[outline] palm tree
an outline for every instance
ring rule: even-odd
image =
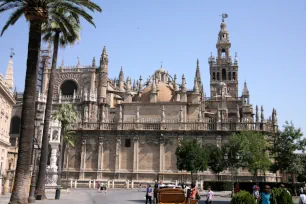
[[[63,16],[65,16],[66,22],[59,21],[57,17],[53,16],[49,20],[49,21],[43,24],[42,33],[43,31],[43,40],[47,42],[53,42],[53,52],[51,74],[48,87],[47,102],[45,112],[44,125],[42,141],[43,146],[41,156],[39,167],[39,173],[37,182],[36,199],[39,200],[46,198],[45,193],[45,185],[46,169],[48,158],[48,135],[50,119],[51,114],[52,110],[52,105],[53,87],[56,70],[57,59],[58,55],[58,50],[59,46],[64,47],[70,44],[74,44],[79,39],[80,25],[79,15],[72,15],[70,12],[65,14],[63,10],[59,12],[61,12]],[[94,25],[94,23],[90,20],[88,21]]]
[[[64,153],[69,140],[69,137],[66,136],[66,140],[64,139],[65,137],[64,135],[68,132],[67,131],[71,129],[71,125],[75,124],[77,119],[77,111],[75,107],[71,104],[62,104],[59,109],[59,110],[53,113],[52,118],[52,119],[60,121],[61,125],[61,134],[60,145],[61,143],[60,150],[60,154],[58,170],[59,172],[58,180],[58,184],[59,188],[57,189],[56,198],[57,199],[59,199],[60,194],[61,180],[61,176],[64,158]]]
[[[43,22],[47,21],[48,17],[52,15],[57,16],[62,20],[62,16],[57,14],[60,9],[61,8],[68,12],[72,12],[82,16],[86,19],[90,20],[93,18],[83,9],[98,10],[102,10],[89,0],[0,0],[0,13],[2,13],[14,9],[11,15],[5,24],[1,32],[1,37],[9,26],[14,25],[24,14],[29,24],[29,39],[28,43],[27,66],[25,81],[25,87],[23,99],[23,104],[21,122],[21,130],[19,144],[18,157],[15,178],[15,183],[10,201],[11,204],[20,203],[27,203],[28,194],[26,188],[25,188],[29,183],[31,160],[31,154],[33,146],[34,125],[36,92],[37,84],[39,53],[41,45],[42,26]]]

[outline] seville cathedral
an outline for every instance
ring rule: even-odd
[[[239,73],[239,65],[237,56],[232,58],[230,51],[231,45],[226,23],[222,20],[216,46],[217,50],[217,57],[209,56],[208,61],[210,78],[209,97],[205,97],[208,89],[204,87],[201,77],[199,60],[194,64],[195,72],[193,87],[186,88],[186,77],[173,74],[161,67],[150,75],[133,80],[121,69],[118,77],[108,75],[108,62],[110,57],[105,46],[99,61],[94,58],[90,66],[82,66],[79,59],[77,66],[65,66],[64,61],[57,70],[54,88],[53,105],[53,111],[57,110],[61,104],[74,104],[78,111],[78,121],[73,126],[77,136],[77,143],[75,147],[69,147],[65,153],[64,170],[70,179],[90,180],[88,179],[149,181],[160,179],[167,181],[179,180],[188,172],[177,170],[175,150],[182,139],[195,139],[204,147],[211,144],[219,146],[227,142],[232,133],[244,130],[254,130],[262,132],[271,138],[278,129],[276,109],[272,111],[271,117],[265,118],[263,106],[253,106],[250,102],[250,95],[246,81],[242,91],[238,91]],[[40,142],[42,136],[44,112],[49,78],[51,72],[50,59],[41,54],[41,77],[38,82],[39,86],[37,101],[36,127],[35,134]],[[50,159],[48,169],[52,171],[57,171],[58,150],[60,143],[60,124],[56,121],[52,121],[50,128]],[[12,126],[18,125],[14,118],[20,117],[21,111],[20,99],[23,95],[16,93],[17,103],[13,112]],[[209,170],[198,173],[205,178],[214,178],[214,174]],[[276,174],[266,173],[267,178],[271,181],[276,179]],[[243,169],[238,172],[243,177],[252,175]],[[230,175],[230,171],[226,170],[220,175]],[[14,137],[10,140],[14,144]]]

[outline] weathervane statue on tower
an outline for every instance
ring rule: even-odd
[[[228,14],[224,13],[223,15],[222,13],[222,22],[224,22],[224,19],[227,18],[228,18]]]

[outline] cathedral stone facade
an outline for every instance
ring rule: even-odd
[[[210,97],[206,97],[205,91],[201,78],[199,60],[195,65],[195,73],[193,89],[187,89],[185,76],[172,75],[162,67],[158,69],[146,79],[141,76],[136,80],[132,80],[129,76],[125,79],[123,70],[121,68],[118,78],[111,78],[108,73],[108,62],[109,58],[105,46],[98,62],[94,58],[90,66],[82,66],[79,59],[77,66],[65,66],[63,62],[56,72],[53,101],[53,110],[58,109],[61,104],[74,104],[78,111],[78,122],[72,126],[77,135],[77,143],[75,147],[69,147],[65,153],[64,170],[72,179],[141,180],[151,181],[157,179],[169,180],[170,181],[177,180],[188,173],[177,169],[175,152],[182,139],[195,139],[203,146],[213,144],[220,146],[228,141],[229,136],[233,133],[245,130],[255,130],[271,136],[278,130],[277,119],[275,109],[270,118],[266,119],[263,106],[253,108],[246,82],[241,94],[238,90],[239,72],[239,65],[237,55],[232,59],[230,51],[231,44],[228,33],[226,23],[222,20],[216,46],[217,50],[217,57],[210,56],[208,59],[210,75]],[[42,134],[44,111],[49,77],[51,73],[50,67],[46,62],[43,73],[41,90],[37,99],[36,134],[40,139]],[[59,143],[60,125],[54,120],[50,130],[51,159],[49,168],[56,168],[56,153]],[[212,175],[208,170],[199,175]],[[247,171],[241,171],[241,175],[248,175]],[[224,174],[230,173],[225,170]]]

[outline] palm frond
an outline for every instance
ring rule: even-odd
[[[24,7],[22,7],[13,12],[4,26],[1,32],[0,36],[4,35],[3,34],[7,29],[10,25],[14,25],[21,16],[23,15],[24,11]]]

